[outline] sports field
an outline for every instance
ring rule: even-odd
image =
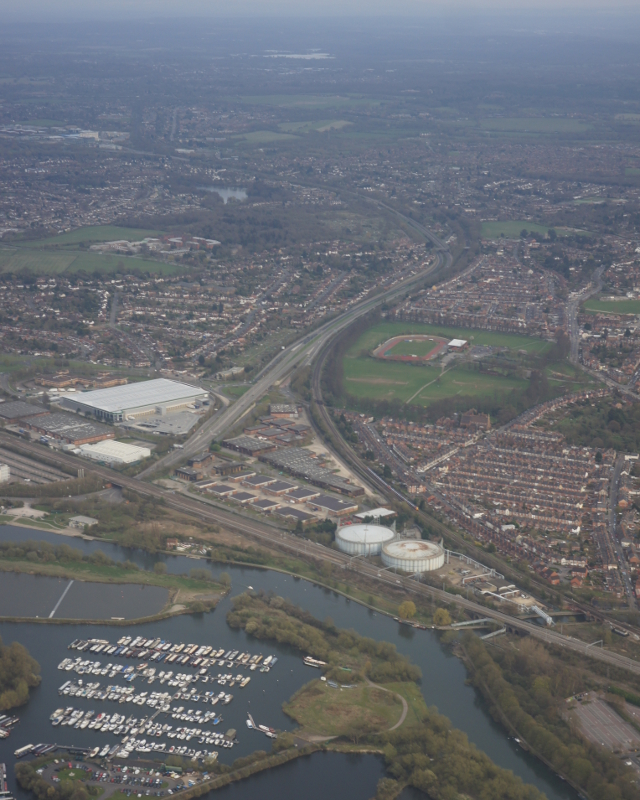
[[[374,350],[373,355],[377,358],[381,358],[389,360],[412,361],[426,361],[438,355],[444,348],[447,341],[439,337],[416,335],[407,337],[393,337]]]
[[[640,314],[640,300],[630,299],[626,299],[618,301],[606,301],[593,298],[588,300],[584,304],[584,310],[595,313],[599,312],[617,315],[633,315]]]
[[[525,230],[529,233],[534,233],[541,234],[546,236],[548,232],[552,227],[539,224],[524,220],[508,221],[486,221],[482,223],[481,230],[482,237],[486,239],[498,239],[502,237],[509,239],[519,239],[522,231]],[[553,229],[558,237],[564,237],[572,235],[585,236],[592,235],[586,230],[557,227]]]
[[[46,247],[58,245],[77,245],[83,243],[91,243],[121,240],[138,241],[148,237],[158,236],[161,232],[154,230],[149,230],[106,225],[104,226],[88,226],[66,233],[36,241],[30,241],[23,246],[30,248]]]
[[[509,348],[515,355],[520,349],[532,353],[542,353],[550,347],[550,343],[539,339],[503,333],[415,324],[383,322],[369,329],[348,350],[343,361],[344,387],[349,394],[357,398],[396,400],[423,405],[450,397],[489,397],[516,389],[520,390],[526,387],[527,381],[519,378],[486,374],[454,361],[449,369],[442,371],[439,364],[425,363],[415,364],[371,357],[372,351],[395,336],[432,335],[449,341],[454,338],[466,339],[472,345],[487,345]],[[416,341],[409,345],[409,353],[415,353]]]
[[[171,275],[180,273],[182,269],[178,266],[157,261],[134,258],[113,254],[103,254],[68,249],[54,250],[7,247],[0,249],[0,273],[18,273],[26,271],[36,274],[50,275],[63,273],[84,272],[90,273],[95,272],[108,273],[137,271]]]

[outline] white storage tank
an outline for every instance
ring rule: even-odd
[[[394,539],[395,533],[387,527],[373,524],[354,524],[340,527],[336,532],[336,542],[340,550],[351,555],[379,555],[384,544]]]
[[[440,545],[433,542],[418,540],[396,540],[385,544],[382,549],[381,558],[385,565],[411,574],[437,570],[445,564],[445,554],[443,549]]]

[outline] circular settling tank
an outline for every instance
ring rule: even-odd
[[[392,541],[395,535],[393,531],[386,527],[372,524],[355,524],[339,527],[336,533],[336,541],[340,550],[351,555],[379,555],[384,544]]]
[[[396,540],[388,543],[383,546],[381,555],[383,563],[387,566],[396,568],[408,573],[418,573],[436,570],[443,566],[445,561],[445,553],[441,546],[432,542],[417,540]]]

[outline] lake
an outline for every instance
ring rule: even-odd
[[[113,705],[72,698],[64,703],[56,688],[75,673],[62,673],[55,668],[62,659],[75,653],[66,649],[71,639],[94,636],[115,641],[124,634],[158,636],[171,641],[191,642],[278,655],[279,662],[269,674],[250,673],[253,679],[245,689],[233,689],[234,701],[224,708],[221,729],[236,728],[240,742],[235,748],[220,751],[220,760],[227,762],[258,749],[268,749],[267,739],[245,728],[246,711],[250,711],[258,722],[282,729],[294,729],[294,723],[282,713],[281,705],[298,688],[317,675],[302,664],[301,657],[287,646],[258,641],[227,626],[225,618],[233,597],[250,586],[279,594],[323,619],[330,616],[339,627],[352,628],[363,635],[392,643],[422,669],[422,691],[428,705],[434,705],[497,763],[543,791],[550,800],[576,799],[576,794],[550,770],[507,738],[505,731],[491,719],[483,698],[467,683],[465,666],[441,646],[437,633],[400,626],[389,617],[374,612],[333,592],[304,580],[266,570],[226,565],[209,565],[213,576],[226,571],[232,578],[231,597],[223,599],[212,614],[182,616],[124,628],[110,625],[46,625],[34,623],[0,623],[0,634],[5,642],[20,640],[41,664],[43,680],[28,705],[16,711],[21,720],[9,739],[0,742],[0,759],[11,767],[14,762],[13,751],[22,744],[54,741],[91,746],[117,741],[92,731],[52,728],[48,719],[53,710],[62,705],[105,710],[112,714]],[[241,800],[253,798],[256,792],[276,793],[294,798],[288,787],[289,778],[318,793],[308,797],[327,797],[332,793],[336,774],[340,786],[350,787],[349,796],[354,800],[367,800],[373,795],[376,781],[383,775],[383,764],[374,756],[352,758],[339,754],[331,754],[331,770],[318,768],[324,756],[317,755],[282,767],[282,780],[277,771],[261,774],[219,792]],[[182,556],[155,556],[103,542],[72,539],[51,533],[0,525],[0,541],[39,539],[58,544],[63,542],[88,554],[100,550],[115,560],[130,559],[143,568],[151,568],[158,559],[164,562],[171,573],[188,573],[195,561]],[[362,769],[374,782],[356,779]],[[103,662],[120,660],[94,657]]]
[[[248,196],[246,190],[238,188],[228,188],[209,186],[200,186],[196,189],[218,194],[223,200],[225,205],[231,199],[242,201],[246,200]]]

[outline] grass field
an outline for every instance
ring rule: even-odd
[[[129,257],[116,254],[101,254],[93,252],[83,252],[71,249],[57,250],[33,249],[22,246],[18,248],[0,248],[0,273],[18,273],[26,271],[36,274],[43,274],[47,275],[83,271],[89,273],[98,271],[104,273],[140,271],[166,275],[172,275],[182,273],[182,268],[176,265],[157,261]]]
[[[496,131],[519,132],[540,134],[571,133],[582,133],[590,130],[591,126],[578,120],[566,118],[524,117],[489,118],[481,120],[480,127],[485,130]]]
[[[526,221],[490,221],[482,223],[481,230],[482,237],[488,239],[500,239],[502,234],[505,238],[515,239],[519,238],[522,230],[525,229],[530,232],[540,233],[546,235],[550,227]]]
[[[585,311],[594,312],[600,312],[621,315],[631,315],[640,314],[640,300],[628,299],[617,301],[604,301],[593,298],[586,301],[583,306]]]
[[[458,338],[469,340],[472,344],[505,347],[512,351],[524,350],[532,354],[541,354],[551,347],[550,343],[536,338],[477,330],[450,328],[428,325],[405,323],[380,323],[364,333],[347,352],[343,362],[345,390],[354,397],[382,400],[397,400],[426,406],[432,402],[450,397],[491,397],[498,393],[524,389],[527,384],[526,380],[508,376],[483,374],[460,364],[442,372],[439,365],[415,365],[394,361],[387,362],[368,356],[374,349],[393,336],[416,334],[430,334],[449,339]]]
[[[147,237],[160,236],[160,231],[110,226],[88,226],[66,233],[36,241],[30,241],[24,245],[30,248],[47,247],[57,245],[77,245],[83,243],[89,243],[119,240],[139,241]]]
[[[456,366],[441,373],[440,366],[415,366],[398,362],[383,363],[379,360],[367,359],[356,359],[350,363],[347,356],[344,362],[345,374],[345,388],[353,397],[383,400],[398,400],[419,405],[428,405],[432,402],[450,397],[491,397],[497,392],[524,389],[528,383],[524,380],[496,375],[485,375],[462,366]]]
[[[233,398],[238,398],[242,396],[250,387],[250,385],[238,385],[234,386],[229,386],[221,387],[222,392],[226,395]]]
[[[379,101],[356,95],[351,96],[337,95],[266,95],[262,96],[245,96],[241,98],[244,103],[258,105],[269,105],[281,107],[318,109],[360,105],[379,105]]]
[[[438,341],[422,340],[406,340],[397,343],[396,345],[385,353],[385,357],[401,356],[414,355],[420,358],[426,356],[438,345]]]
[[[306,730],[315,734],[328,735],[348,735],[354,733],[370,733],[381,732],[390,728],[399,720],[402,712],[401,703],[394,693],[361,684],[352,689],[335,689],[320,681],[312,681],[295,694],[291,701],[283,706],[283,710]]]
[[[325,120],[323,121],[296,122],[280,123],[278,127],[283,131],[290,133],[305,134],[312,131],[319,132],[324,132],[332,130],[339,130],[353,124],[353,123],[343,120]]]
[[[394,336],[418,334],[439,336],[448,340],[455,338],[468,340],[475,345],[485,345],[501,347],[506,347],[513,350],[521,349],[531,353],[542,353],[550,347],[550,343],[541,339],[514,334],[494,332],[473,329],[455,328],[417,323],[393,322],[382,322],[368,329],[348,351],[346,355],[353,356],[359,354],[364,349],[371,351],[376,347]]]
[[[512,239],[518,239],[523,229],[531,233],[537,233],[546,235],[553,226],[546,226],[522,220],[517,221],[488,221],[482,223],[481,234],[483,238],[490,239],[500,239],[502,234],[505,238]],[[591,234],[585,230],[563,228],[553,228],[558,237],[573,235],[588,236]]]
[[[264,131],[254,131],[237,137],[236,141],[241,143],[256,144],[265,144],[296,139],[297,137],[292,134],[266,130]]]

